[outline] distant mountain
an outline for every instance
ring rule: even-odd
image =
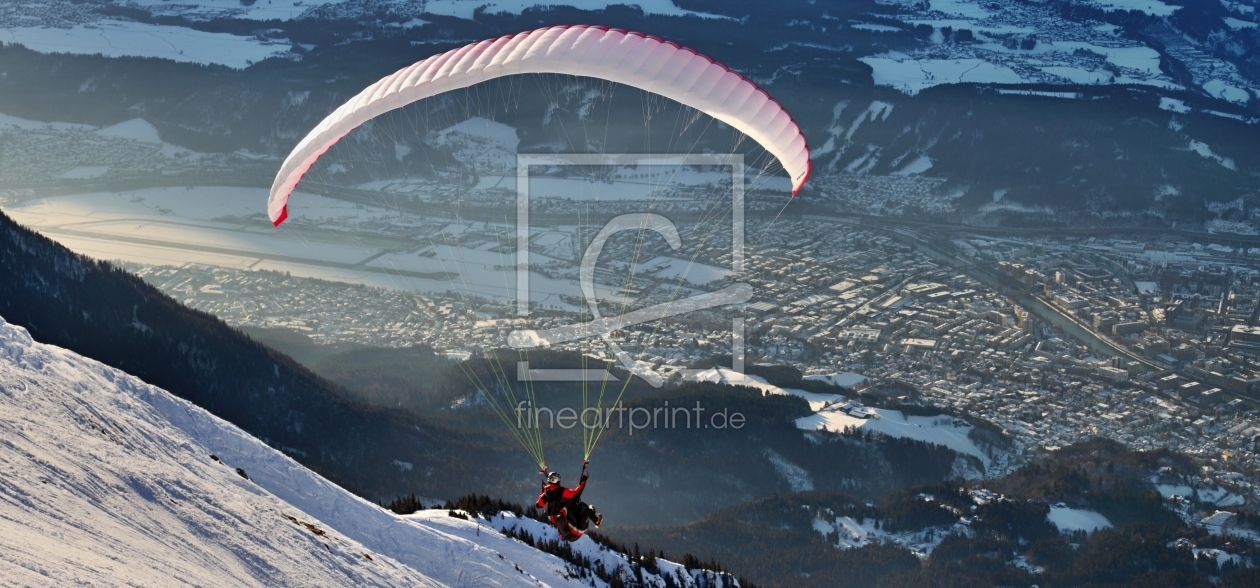
[[[31,118],[107,125],[142,116],[160,130],[162,139],[201,152],[247,150],[281,156],[329,111],[374,80],[430,55],[481,39],[566,22],[594,22],[657,34],[708,53],[765,85],[800,121],[813,148],[815,179],[800,202],[867,212],[990,224],[1202,225],[1223,220],[1236,230],[1260,231],[1260,123],[1260,26],[1252,3],[1209,0],[1114,0],[879,2],[818,3],[802,0],[769,3],[747,0],[657,0],[626,6],[600,1],[517,2],[355,0],[307,3],[295,8],[217,0],[172,4],[149,2],[24,4],[0,13],[13,38],[0,52],[0,88],[6,88],[0,112]],[[510,109],[487,98],[461,99],[464,114],[487,114],[518,129],[523,151],[573,149],[552,141],[556,125],[583,125],[596,85],[573,94],[525,85],[515,91]],[[362,134],[361,146],[343,162],[364,164],[330,181],[353,183],[419,174],[452,154],[426,144],[422,132],[398,134],[388,120]],[[641,123],[637,103],[628,119],[620,107],[597,148],[616,151],[619,125]],[[242,166],[235,180],[265,185],[275,166]],[[731,138],[720,134],[699,139],[697,150],[730,151]],[[70,49],[82,55],[51,54],[117,36],[111,47]],[[122,41],[147,35],[170,36],[170,45]],[[223,41],[177,49],[181,40],[211,38]],[[161,55],[126,48],[171,47]],[[398,144],[410,148],[410,157],[397,156]]]

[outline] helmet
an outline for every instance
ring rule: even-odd
[[[556,472],[553,472],[548,475],[546,480],[548,484],[555,484],[557,485],[561,483],[561,478],[560,474]]]

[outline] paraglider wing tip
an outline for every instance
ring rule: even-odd
[[[812,171],[812,160],[807,159],[805,172],[799,182],[795,183],[792,190],[791,195],[793,197],[797,196],[797,195],[809,179]]]
[[[287,219],[287,205],[281,209],[279,214],[273,221],[273,226],[277,227]]]

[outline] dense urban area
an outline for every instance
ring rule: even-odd
[[[743,317],[748,362],[790,364],[809,374],[858,373],[867,385],[902,384],[923,402],[996,424],[1014,437],[1019,451],[1029,456],[1101,435],[1140,449],[1168,448],[1204,458],[1210,465],[1205,475],[1240,492],[1252,493],[1260,435],[1250,401],[1260,385],[1260,328],[1256,327],[1260,282],[1256,250],[1167,239],[1150,242],[1097,239],[1027,239],[906,233],[837,222],[781,219],[772,233],[764,233],[768,221],[750,222],[747,233],[768,235],[746,258],[744,272],[709,282],[705,290],[739,279],[753,285],[755,297],[735,310],[713,309],[621,330],[613,338],[624,350],[668,375],[706,357],[731,352],[731,315]],[[514,327],[546,328],[585,319],[578,313],[553,309],[519,320],[507,301],[445,293],[392,290],[297,277],[269,271],[244,271],[189,264],[182,267],[132,267],[146,279],[192,307],[216,314],[233,325],[292,329],[320,343],[353,342],[384,346],[428,345],[457,357],[500,346]],[[625,288],[641,296],[635,304],[676,298],[695,289],[695,284],[643,275]],[[694,254],[714,266],[729,264],[729,246],[710,245]],[[559,346],[607,358],[604,346],[587,341]]]

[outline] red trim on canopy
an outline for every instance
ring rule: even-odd
[[[791,194],[794,198],[798,193],[808,180],[811,174],[812,170],[812,158],[807,158],[806,162],[807,168],[804,176],[801,182],[800,187],[794,188]],[[808,146],[805,147],[808,149]]]

